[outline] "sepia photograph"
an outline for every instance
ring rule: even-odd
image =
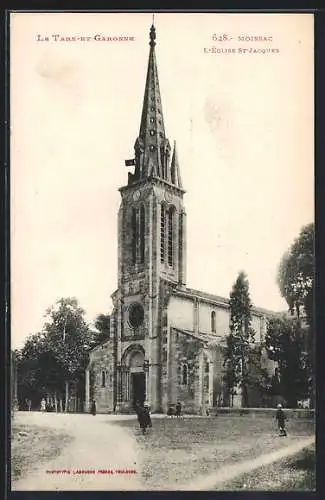
[[[12,491],[315,491],[316,487],[315,420],[316,399],[314,277],[314,17],[312,13],[158,12],[10,12],[10,179],[11,381],[10,478]]]

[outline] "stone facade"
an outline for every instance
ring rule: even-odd
[[[89,411],[91,401],[96,400],[96,404],[99,411],[107,413],[113,412],[116,397],[114,389],[116,386],[116,368],[114,352],[114,343],[109,341],[98,346],[92,350],[89,364],[86,371],[86,411]]]
[[[209,408],[224,404],[224,391],[222,385],[223,364],[221,347],[228,332],[229,320],[229,304],[227,299],[186,287],[186,215],[184,203],[184,195],[175,144],[171,159],[169,142],[165,135],[155,53],[155,30],[152,26],[150,34],[150,49],[145,94],[139,136],[135,143],[134,173],[129,173],[127,185],[120,188],[121,202],[118,214],[118,286],[112,296],[113,310],[111,317],[111,340],[95,348],[90,355],[90,361],[86,375],[86,409],[92,399],[96,400],[98,412],[126,412],[134,411],[135,402],[149,401],[153,412],[166,412],[169,405],[180,401],[188,412],[203,413]],[[254,307],[253,312],[253,325],[258,343],[265,333],[267,312]]]

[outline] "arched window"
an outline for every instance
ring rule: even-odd
[[[172,267],[174,262],[174,258],[173,252],[174,248],[173,235],[173,228],[174,214],[174,210],[172,206],[168,211],[168,265]]]
[[[160,236],[160,259],[162,263],[165,261],[165,232],[166,228],[165,211],[165,207],[162,203],[161,208],[161,217]]]
[[[132,263],[135,264],[137,259],[137,233],[137,209],[133,207],[132,212],[131,230],[132,232],[132,244],[131,242],[132,248]]]
[[[215,333],[216,331],[216,313],[217,312],[213,311],[211,313],[211,331]]]
[[[141,205],[140,212],[140,262],[144,264],[145,256],[145,210],[143,205]]]
[[[182,279],[184,279],[183,272],[184,271],[183,266],[183,244],[184,224],[184,217],[183,213],[180,213],[179,218],[179,225],[178,244],[178,256]]]
[[[103,389],[106,385],[106,375],[105,371],[102,371],[102,383],[101,385]]]
[[[188,368],[187,364],[183,364],[182,371],[182,385],[187,385],[188,383]]]

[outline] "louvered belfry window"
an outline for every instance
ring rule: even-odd
[[[173,251],[174,247],[173,236],[173,228],[174,212],[172,206],[168,211],[168,265],[172,267],[173,265]]]
[[[137,259],[137,238],[138,234],[137,227],[137,209],[133,207],[132,212],[132,219],[131,223],[132,227],[131,229],[132,233],[132,243],[131,241],[132,249],[132,263],[135,264]]]
[[[164,263],[165,259],[165,238],[166,222],[165,218],[166,214],[165,207],[164,205],[161,205],[161,218],[160,237],[160,257],[161,263]]]
[[[145,260],[145,208],[143,204],[139,207],[132,208],[131,223],[132,238],[131,239],[132,259],[132,263],[135,264],[139,263],[143,264]]]
[[[145,209],[143,205],[141,205],[140,210],[140,263],[144,263],[145,259]]]

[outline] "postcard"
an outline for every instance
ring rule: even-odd
[[[11,267],[11,382],[12,390],[11,489],[15,491],[278,490],[315,490],[315,385],[313,300],[314,284],[314,19],[311,13],[111,12],[14,12],[10,13],[11,190],[10,195]]]

